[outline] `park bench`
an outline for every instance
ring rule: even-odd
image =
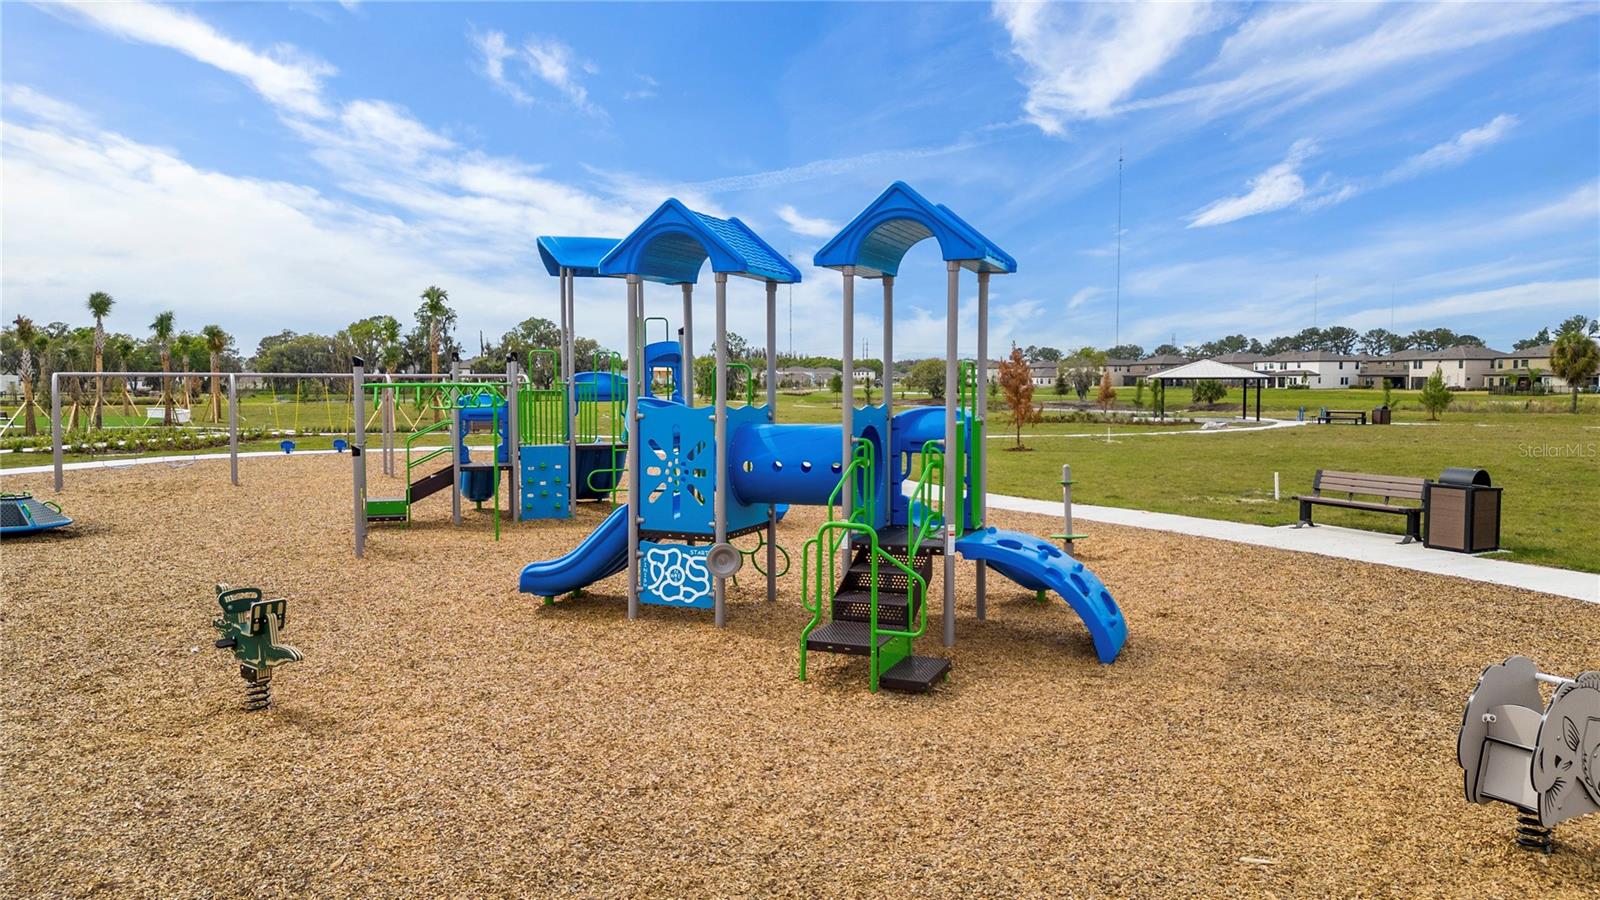
[[[1336,422],[1346,422],[1363,425],[1367,424],[1368,415],[1366,411],[1358,410],[1333,410],[1323,409],[1316,420],[1321,424],[1330,424]]]
[[[1300,503],[1299,523],[1295,527],[1312,526],[1312,506],[1321,505],[1406,516],[1405,538],[1399,543],[1409,543],[1420,540],[1421,519],[1425,507],[1401,505],[1390,501],[1398,500],[1423,501],[1425,479],[1419,478],[1318,470],[1315,476],[1312,495],[1296,495],[1292,498]],[[1381,498],[1381,502],[1354,499],[1358,496]],[[1328,495],[1343,493],[1344,497]]]
[[[160,422],[165,420],[165,408],[157,406],[145,408],[145,418],[150,421]],[[188,424],[191,420],[191,410],[187,408],[173,408],[173,421],[179,424]]]

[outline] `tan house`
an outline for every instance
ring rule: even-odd
[[[1289,351],[1258,359],[1250,365],[1257,371],[1273,377],[1275,388],[1302,385],[1314,389],[1333,389],[1353,387],[1358,384],[1363,361],[1359,357],[1322,350]]]
[[[1487,385],[1492,388],[1505,388],[1513,390],[1529,390],[1535,385],[1554,391],[1564,391],[1570,388],[1567,382],[1552,372],[1550,360],[1553,343],[1545,343],[1505,354],[1492,361],[1492,371],[1487,377]],[[1600,376],[1591,376],[1586,384],[1579,386],[1585,390],[1594,390]]]
[[[1113,386],[1134,386],[1137,382],[1139,376],[1134,374],[1133,367],[1138,363],[1134,360],[1106,357],[1104,367],[1110,370]]]
[[[1493,364],[1497,359],[1508,355],[1503,352],[1480,346],[1458,346],[1439,350],[1409,350],[1397,352],[1386,358],[1390,361],[1403,363],[1406,368],[1406,387],[1420,389],[1436,369],[1440,370],[1446,386],[1454,389],[1473,390],[1487,388],[1487,378],[1495,371]]]

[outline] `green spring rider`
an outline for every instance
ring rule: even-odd
[[[239,671],[246,684],[244,708],[248,711],[270,708],[272,669],[278,665],[303,660],[303,655],[295,647],[278,643],[278,631],[286,626],[286,599],[265,600],[259,588],[230,588],[223,583],[214,588],[223,615],[212,623],[222,636],[215,643],[216,649],[231,649],[240,666]]]

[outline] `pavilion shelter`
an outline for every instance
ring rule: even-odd
[[[1150,374],[1145,377],[1158,386],[1154,399],[1159,418],[1165,418],[1165,389],[1168,384],[1188,381],[1213,380],[1223,382],[1236,381],[1240,383],[1243,396],[1241,412],[1241,419],[1249,419],[1249,387],[1253,384],[1255,388],[1255,421],[1261,421],[1261,392],[1263,384],[1271,380],[1271,375],[1206,359],[1184,364]]]

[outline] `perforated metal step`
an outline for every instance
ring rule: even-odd
[[[829,621],[811,632],[807,639],[807,650],[858,655],[870,655],[870,630],[867,622],[843,621]],[[888,644],[892,638],[880,634],[877,644],[880,648]]]
[[[926,692],[945,677],[952,667],[949,659],[918,656],[910,656],[898,663],[880,676],[879,683],[882,688],[905,692]]]
[[[866,623],[870,622],[870,591],[840,591],[834,597],[831,616],[834,620]],[[908,626],[908,600],[906,596],[880,590],[878,597],[878,626],[902,629]]]

